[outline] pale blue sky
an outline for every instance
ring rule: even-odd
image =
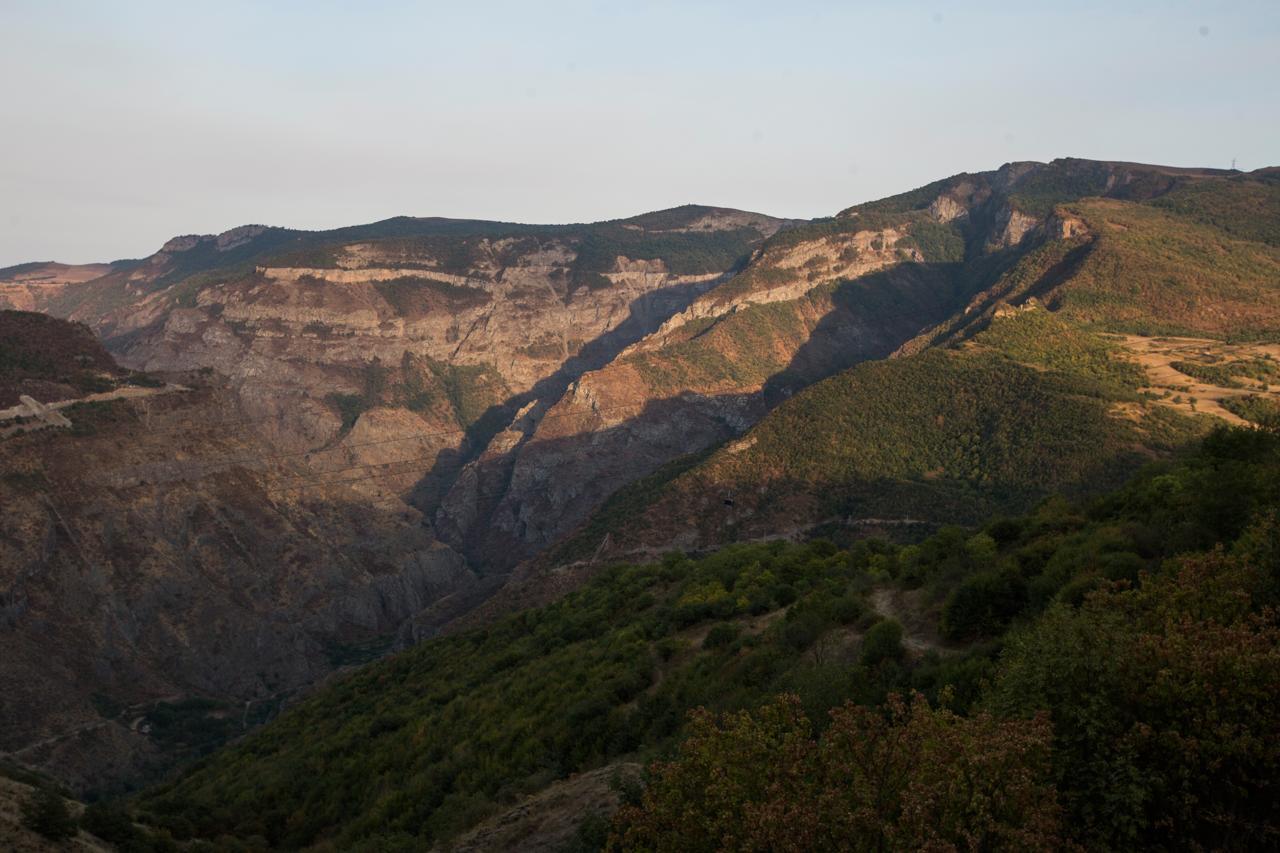
[[[1280,2],[825,3],[393,2],[0,2],[0,265],[29,260],[87,261],[146,255],[175,233],[212,232],[252,222],[318,229],[406,214],[555,222],[613,218],[688,202],[740,207],[784,216],[813,217],[960,171],[994,168],[1006,161],[1070,156],[1226,167],[1237,157],[1241,169],[1280,164]]]

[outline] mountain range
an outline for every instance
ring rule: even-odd
[[[893,690],[955,688],[977,704],[1008,632],[1106,580],[1131,582],[1178,555],[1248,540],[1250,519],[1270,506],[1273,448],[1237,449],[1249,483],[1238,506],[1214,492],[1193,507],[1160,490],[1160,476],[1185,485],[1219,464],[1223,443],[1280,425],[1280,168],[1236,172],[1069,159],[960,175],[807,222],[696,204],[585,226],[404,218],[316,233],[256,225],[172,239],[148,258],[82,266],[33,262],[0,270],[0,630],[7,654],[0,664],[0,754],[92,798],[145,788],[132,802],[155,831],[230,846],[502,849],[509,825],[560,802],[544,847],[590,841],[591,827],[563,818],[564,803],[586,796],[605,812],[640,808],[615,777],[674,747],[689,708],[754,709],[777,692],[794,691],[814,718],[846,698],[874,704]],[[890,673],[867,647],[878,622],[906,627]],[[1076,841],[1126,845],[1101,817]],[[1003,668],[997,702],[1021,701]],[[646,838],[640,819],[617,830]]]

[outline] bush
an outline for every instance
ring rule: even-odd
[[[828,606],[828,611],[832,620],[841,625],[850,625],[856,623],[863,615],[866,609],[861,600],[852,595],[845,595],[832,601]]]
[[[118,846],[124,846],[137,842],[140,834],[128,813],[119,805],[102,802],[87,805],[80,822],[81,827],[86,831],[102,839]]]
[[[1055,735],[1054,765],[1059,793],[1080,839],[1090,849],[1263,849],[1280,834],[1280,795],[1273,781],[1280,762],[1280,705],[1275,701],[1280,680],[1280,629],[1264,608],[1273,602],[1268,574],[1218,553],[1189,557],[1135,589],[1103,589],[1087,597],[1079,608],[1055,605],[1031,628],[1012,637],[989,705],[997,714],[1013,716],[1049,710]]]
[[[825,619],[817,612],[811,609],[807,609],[799,612],[794,611],[789,612],[781,630],[781,639],[785,645],[796,651],[803,651],[811,646],[822,634],[828,626]]]
[[[897,620],[885,619],[878,622],[867,631],[862,643],[861,662],[867,666],[875,666],[889,660],[898,661],[906,654],[902,644],[903,630]]]
[[[948,639],[956,640],[993,635],[1001,631],[1027,605],[1028,595],[1027,584],[1016,569],[1008,567],[1002,569],[982,572],[967,579],[953,592],[943,610],[941,629]]]
[[[702,645],[704,649],[712,649],[721,648],[729,645],[739,636],[741,629],[737,624],[729,622],[722,622],[712,627],[706,636]]]
[[[65,800],[55,791],[45,786],[33,789],[21,808],[21,818],[23,826],[52,841],[63,841],[74,837],[78,831],[77,822],[68,809]]]

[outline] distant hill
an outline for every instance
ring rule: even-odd
[[[16,405],[20,394],[27,394],[42,402],[78,397],[87,392],[109,390],[124,373],[86,325],[59,320],[41,313],[0,310],[0,408]]]

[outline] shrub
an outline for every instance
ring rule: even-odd
[[[78,831],[77,822],[68,809],[65,800],[55,791],[46,787],[34,788],[21,806],[21,823],[27,828],[52,841],[63,841],[74,837]]]
[[[126,848],[138,842],[141,835],[128,813],[120,805],[103,802],[97,802],[86,807],[80,822],[82,828],[93,835],[117,846]]]
[[[741,628],[736,624],[729,622],[721,622],[712,627],[706,636],[702,644],[704,649],[712,649],[721,648],[729,645],[739,636]]]
[[[1055,732],[1055,776],[1060,794],[1079,838],[1091,849],[1262,849],[1280,835],[1280,793],[1273,782],[1280,763],[1280,741],[1271,734],[1280,730],[1280,628],[1264,608],[1272,595],[1267,574],[1237,560],[1213,553],[1185,559],[1173,572],[1153,577],[1137,589],[1104,589],[1087,597],[1082,607],[1054,606],[1030,629],[1011,638],[990,705],[1000,715],[1027,714],[1048,708]]]
[[[957,640],[997,634],[1027,605],[1028,594],[1026,583],[1016,569],[1007,567],[981,572],[967,579],[952,593],[943,610],[941,629],[948,639]]]
[[[856,623],[863,615],[866,609],[861,600],[853,595],[845,595],[831,601],[828,607],[830,618],[837,623],[843,625],[850,625]]]
[[[885,661],[901,659],[906,654],[902,643],[903,631],[901,625],[893,619],[885,619],[878,622],[867,631],[862,643],[861,660],[865,666],[875,666]]]

